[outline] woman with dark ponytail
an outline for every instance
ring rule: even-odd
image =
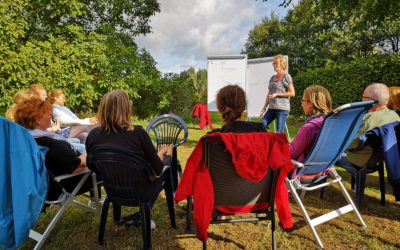
[[[242,115],[246,108],[246,98],[245,93],[243,89],[237,85],[227,85],[219,90],[216,98],[217,110],[221,113],[223,121],[223,125],[221,129],[217,131],[224,132],[264,132],[265,130],[263,127],[262,123],[242,121]]]

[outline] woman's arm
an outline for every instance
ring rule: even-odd
[[[265,103],[260,113],[260,116],[263,116],[269,103],[269,94],[268,96],[267,94]]]
[[[86,168],[87,165],[86,164],[87,153],[86,152],[82,153],[79,157],[80,161],[80,163],[77,168],[73,171],[73,173],[77,173],[81,171],[85,168]]]
[[[272,98],[281,97],[291,97],[295,96],[295,90],[293,85],[292,83],[288,85],[288,89],[287,92],[283,93],[275,93],[269,96]]]

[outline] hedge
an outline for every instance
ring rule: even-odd
[[[391,55],[389,56],[377,56],[365,59],[358,59],[348,63],[328,66],[322,68],[310,69],[306,71],[300,72],[293,77],[294,84],[296,92],[296,96],[291,99],[291,115],[303,115],[303,111],[301,107],[301,100],[304,89],[310,85],[317,84],[324,86],[330,91],[334,108],[343,104],[351,102],[360,101],[362,96],[363,91],[369,84],[378,82],[386,84],[388,86],[393,86],[400,85],[400,55]]]

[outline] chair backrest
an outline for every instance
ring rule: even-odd
[[[273,206],[274,200],[276,180],[279,170],[275,171],[269,169],[265,177],[257,183],[244,179],[237,174],[235,167],[232,162],[232,158],[231,153],[227,150],[225,145],[221,138],[213,136],[215,137],[204,137],[204,149],[203,160],[205,160],[211,177],[214,189],[214,206],[238,206],[251,205],[264,202],[267,202]]]
[[[337,108],[327,115],[324,120],[319,134],[315,143],[311,151],[304,162],[305,167],[298,170],[297,175],[306,174],[315,174],[325,170],[332,166],[349,146],[361,124],[363,116],[378,100],[370,100],[372,101],[361,102],[357,102],[343,105]]]
[[[176,115],[172,114],[164,114],[152,120],[146,129],[150,136],[154,135],[157,145],[158,146],[162,144],[174,144],[174,148],[180,145],[186,141],[188,137],[188,129],[187,125],[183,119]]]
[[[0,181],[1,185],[0,192],[0,220],[2,224],[0,228],[0,248],[18,248],[27,239],[30,229],[34,226],[40,215],[46,196],[48,186],[44,154],[38,147],[34,139],[25,128],[0,116]]]
[[[137,153],[119,148],[114,147],[98,146],[95,150],[88,155],[88,167],[93,171],[99,174],[102,178],[104,187],[108,196],[112,199],[122,204],[132,204],[141,201],[146,201],[152,197],[146,197],[146,192],[141,192],[151,185],[151,176],[155,176],[150,164]]]

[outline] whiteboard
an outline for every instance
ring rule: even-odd
[[[246,90],[246,75],[247,55],[222,55],[218,56],[208,56],[208,60],[207,89],[207,95],[208,111],[217,111],[216,102],[215,102],[218,91],[223,87],[230,84],[236,84]]]
[[[247,110],[247,117],[259,117],[261,109],[263,108],[268,92],[268,86],[270,78],[275,74],[272,63],[274,57],[267,57],[265,58],[253,59],[249,59],[247,63],[247,69],[246,73],[247,77],[246,86]]]

